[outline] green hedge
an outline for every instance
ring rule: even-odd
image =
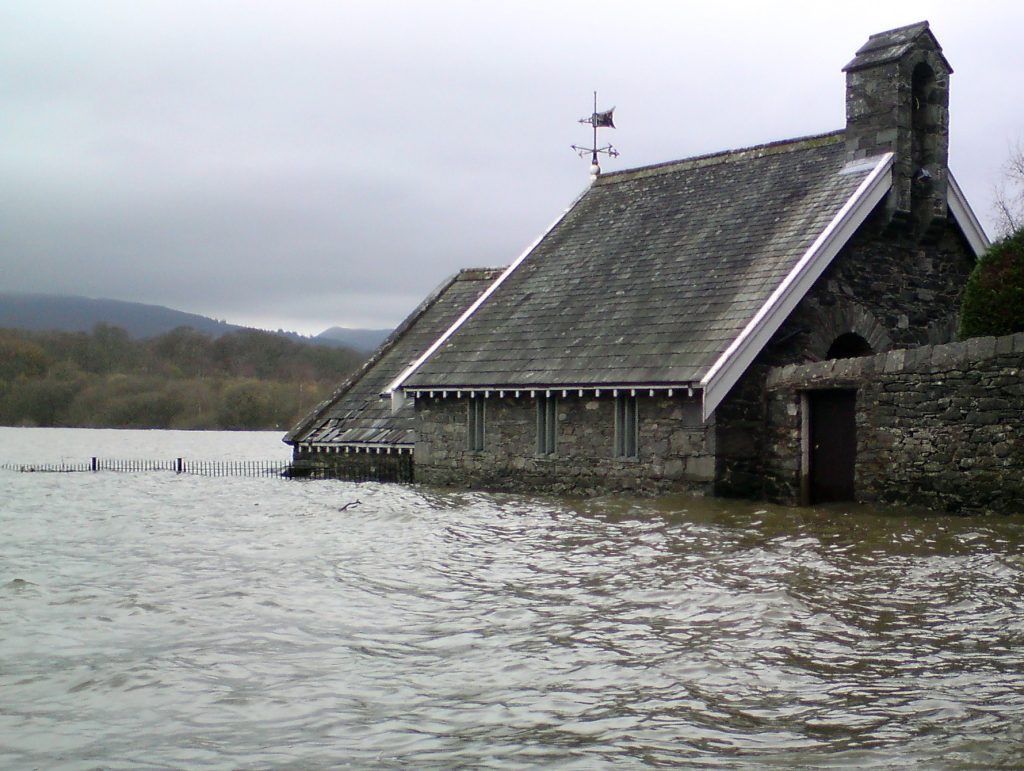
[[[963,339],[974,337],[1004,335],[1024,331],[1024,228],[992,245],[979,261],[968,279],[961,307],[959,337]]]

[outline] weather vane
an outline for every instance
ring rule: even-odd
[[[610,143],[602,147],[598,146],[597,132],[598,128],[615,128],[613,121],[614,107],[604,112],[597,112],[597,92],[594,91],[594,106],[591,116],[580,119],[578,123],[591,125],[593,130],[592,147],[582,147],[575,145],[571,146],[581,158],[591,153],[591,173],[595,176],[601,173],[597,154],[603,153],[611,157],[616,157],[620,154]]]

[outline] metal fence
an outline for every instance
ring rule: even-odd
[[[0,463],[0,469],[29,473],[33,472],[52,473],[113,471],[118,472],[149,472],[158,471],[207,476],[241,476],[245,477],[284,476],[291,465],[289,461],[245,460],[233,461],[211,460],[194,460],[179,458],[159,460],[147,459],[108,459],[93,457],[88,461],[80,462],[40,463]]]

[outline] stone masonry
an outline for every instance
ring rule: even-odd
[[[713,426],[701,423],[699,398],[684,394],[638,396],[639,441],[637,458],[613,458],[614,400],[611,395],[557,396],[557,450],[549,455],[536,455],[536,403],[526,396],[500,398],[495,394],[485,400],[485,431],[483,451],[467,450],[467,399],[417,397],[418,437],[416,448],[416,480],[436,485],[576,495],[624,491],[651,494],[675,491],[708,492],[714,477]]]
[[[764,468],[768,405],[765,400],[764,383],[772,367],[826,360],[831,344],[841,335],[851,333],[861,337],[875,354],[897,348],[949,342],[953,339],[962,291],[975,260],[953,224],[945,219],[926,241],[918,239],[906,228],[891,226],[883,204],[879,206],[812,288],[717,409],[717,494],[744,497],[786,497],[774,489],[775,482]]]
[[[984,512],[1024,513],[1024,337],[1024,333],[997,338],[976,338],[964,342],[897,350],[873,356],[775,368],[768,377],[768,438],[765,473],[774,499],[788,503],[799,502],[800,490],[803,392],[815,389],[855,389],[857,445],[855,483],[857,500],[917,505],[952,512]]]
[[[367,451],[347,451],[345,447],[323,448],[295,447],[289,474],[294,477],[343,479],[349,481],[414,482],[413,454],[408,451],[398,451],[388,452],[380,449]]]
[[[894,154],[894,192],[888,203],[891,212],[914,218],[917,228],[927,228],[934,218],[946,217],[947,168],[949,121],[949,77],[952,71],[938,43],[924,24],[918,24],[873,37],[844,69],[847,77],[846,107],[847,111],[846,143],[851,157],[858,158],[892,150]]]

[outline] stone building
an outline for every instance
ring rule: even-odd
[[[771,368],[950,341],[965,277],[988,242],[947,167],[949,66],[926,21],[872,36],[845,67],[847,124],[844,130],[598,176],[548,233],[503,271],[436,339],[380,389],[414,432],[415,479],[429,483],[584,494],[599,491],[697,491],[758,497],[785,497],[764,467],[770,436],[766,382]],[[809,461],[827,472],[811,495],[818,499],[851,496],[847,459],[830,455]],[[823,435],[840,434],[851,407],[841,393],[817,407]],[[315,418],[290,435],[299,448],[312,446]],[[319,414],[338,417],[337,428],[353,425],[328,405]]]

